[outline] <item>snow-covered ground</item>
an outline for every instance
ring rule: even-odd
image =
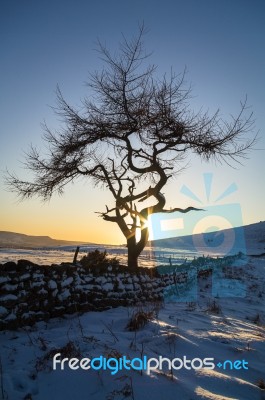
[[[265,258],[252,258],[247,259],[238,275],[234,269],[236,277],[241,279],[246,286],[246,293],[243,297],[230,296],[213,298],[210,277],[198,279],[198,298],[193,302],[166,302],[161,304],[159,310],[151,304],[143,304],[138,307],[118,308],[102,312],[91,312],[80,315],[67,316],[63,319],[54,319],[46,323],[40,322],[34,327],[23,328],[17,331],[8,331],[0,333],[1,349],[1,367],[0,392],[5,400],[32,400],[104,400],[128,399],[141,400],[148,398],[156,400],[191,400],[198,399],[221,400],[258,400],[265,399],[265,391],[259,388],[265,380]],[[63,358],[92,358],[100,356],[118,358],[125,356],[131,360],[136,357],[158,358],[162,356],[170,359],[186,357],[191,360],[195,358],[214,358],[215,369],[183,369],[169,371],[165,361],[162,370],[152,370],[149,376],[148,371],[128,370],[124,369],[112,375],[110,370],[72,370],[66,365],[64,370],[52,370],[53,356],[60,352]],[[153,318],[137,331],[130,331],[126,328],[131,316],[141,309],[147,312],[154,311]],[[241,369],[230,369],[231,364],[226,363],[226,370],[223,367],[225,360],[240,361],[235,365]]]
[[[32,249],[24,249],[0,248],[0,263],[4,263],[10,261],[17,261],[21,259],[25,259],[40,265],[60,264],[63,262],[73,262],[74,253],[76,248],[72,246],[66,246],[64,247]],[[204,253],[203,249],[201,252],[180,249],[162,248],[155,248],[147,247],[139,257],[139,265],[145,267],[153,267],[162,264],[169,264],[169,258],[174,265],[182,264],[186,258],[190,260],[197,256]],[[78,259],[87,254],[88,251],[92,251],[97,248],[101,251],[106,250],[109,256],[118,258],[122,264],[127,264],[127,248],[123,247],[98,245],[99,246],[81,247],[78,255]]]
[[[25,327],[15,331],[0,332],[1,353],[0,366],[0,398],[7,400],[104,400],[144,400],[148,397],[155,400],[193,400],[197,399],[220,400],[265,400],[265,282],[264,223],[257,224],[259,230],[250,226],[247,232],[247,254],[259,254],[259,257],[249,257],[237,261],[232,268],[230,279],[218,281],[218,275],[198,278],[197,295],[196,300],[182,301],[171,301],[175,298],[165,296],[165,302],[159,306],[152,304],[141,304],[137,307],[111,309],[103,312],[89,312],[82,315],[73,315],[38,323],[32,327]],[[157,368],[148,372],[124,368],[113,375],[113,370],[71,369],[66,364],[64,370],[53,370],[53,356],[57,353],[61,353],[61,358],[92,359],[101,357],[119,359],[126,356],[127,360],[164,357],[170,360],[178,359],[174,365],[178,367],[185,357],[189,360],[197,359],[193,365],[198,366],[200,359],[211,358],[214,363],[214,369],[169,369],[167,360],[163,362],[162,369]],[[36,263],[49,265],[53,263],[72,262],[74,248],[60,248],[62,249],[36,250],[0,249],[0,262],[28,259]],[[186,249],[180,250],[157,248],[148,250],[142,255],[141,264],[151,267],[155,263],[163,263],[171,257],[172,264],[178,264],[185,258],[191,259],[195,255]],[[128,331],[127,324],[138,311],[145,312],[150,316],[150,320],[135,331]],[[125,262],[124,249],[108,247],[108,252],[121,258]]]

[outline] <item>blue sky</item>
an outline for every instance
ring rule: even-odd
[[[95,49],[95,42],[99,38],[112,49],[116,48],[122,33],[129,38],[137,32],[137,25],[143,21],[149,32],[145,38],[146,48],[153,52],[150,61],[158,65],[158,75],[173,70],[181,73],[186,66],[188,71],[187,80],[193,87],[193,98],[190,103],[194,109],[203,108],[213,113],[219,107],[224,118],[239,111],[241,101],[247,95],[255,120],[255,131],[259,131],[260,140],[243,165],[234,169],[224,166],[203,163],[197,158],[191,158],[189,167],[178,179],[171,182],[165,191],[172,206],[197,205],[180,192],[183,185],[190,187],[201,199],[204,195],[203,173],[213,173],[213,197],[218,195],[234,182],[239,189],[224,201],[232,203],[238,203],[242,210],[243,223],[247,224],[265,219],[264,207],[265,111],[265,87],[265,29],[264,25],[265,1],[212,1],[181,1],[175,0],[153,1],[100,1],[96,2],[80,0],[30,1],[9,1],[1,3],[0,28],[1,63],[0,68],[0,99],[1,129],[0,170],[7,168],[22,176],[28,176],[22,168],[23,153],[31,142],[42,148],[41,123],[45,120],[51,128],[59,128],[60,123],[49,106],[55,105],[55,90],[58,83],[69,104],[80,105],[81,99],[88,93],[85,83],[89,78],[89,73],[101,68],[102,64]],[[123,242],[123,238],[116,226],[100,220],[94,212],[102,210],[111,199],[109,194],[83,182],[69,187],[62,198],[55,197],[47,204],[41,204],[38,199],[18,204],[14,194],[5,191],[1,171],[0,182],[1,199],[0,230],[9,230],[31,234],[48,235],[59,238],[99,241],[104,230],[104,242]]]

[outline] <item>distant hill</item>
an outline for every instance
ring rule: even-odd
[[[82,244],[92,244],[94,243],[87,242],[83,243],[83,242],[72,241],[60,240],[54,239],[48,236],[34,236],[18,233],[6,231],[0,231],[0,247],[5,248],[33,248],[46,247],[65,246],[69,245],[76,246]]]
[[[248,225],[241,227],[237,227],[232,229],[228,229],[215,232],[210,232],[187,236],[182,236],[165,239],[157,240],[150,242],[151,247],[177,248],[187,250],[194,249],[194,247],[200,248],[200,250],[213,253],[218,252],[218,249],[222,247],[222,242],[227,241],[227,245],[223,250],[226,255],[227,249],[233,241],[235,246],[230,250],[234,253],[240,251],[249,254],[258,254],[265,253],[265,221],[261,221],[261,222]]]

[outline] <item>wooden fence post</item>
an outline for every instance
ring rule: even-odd
[[[79,251],[80,247],[78,246],[77,246],[74,256],[73,260],[73,264],[76,265],[77,259],[77,258]]]

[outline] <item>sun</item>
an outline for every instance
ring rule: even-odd
[[[143,229],[147,227],[149,232],[149,240],[153,240],[153,236],[152,225],[151,216],[149,215],[145,222],[143,226]],[[141,236],[141,230],[142,229],[138,228],[136,230],[136,241],[138,242],[140,240]],[[138,223],[137,225],[139,225]]]

